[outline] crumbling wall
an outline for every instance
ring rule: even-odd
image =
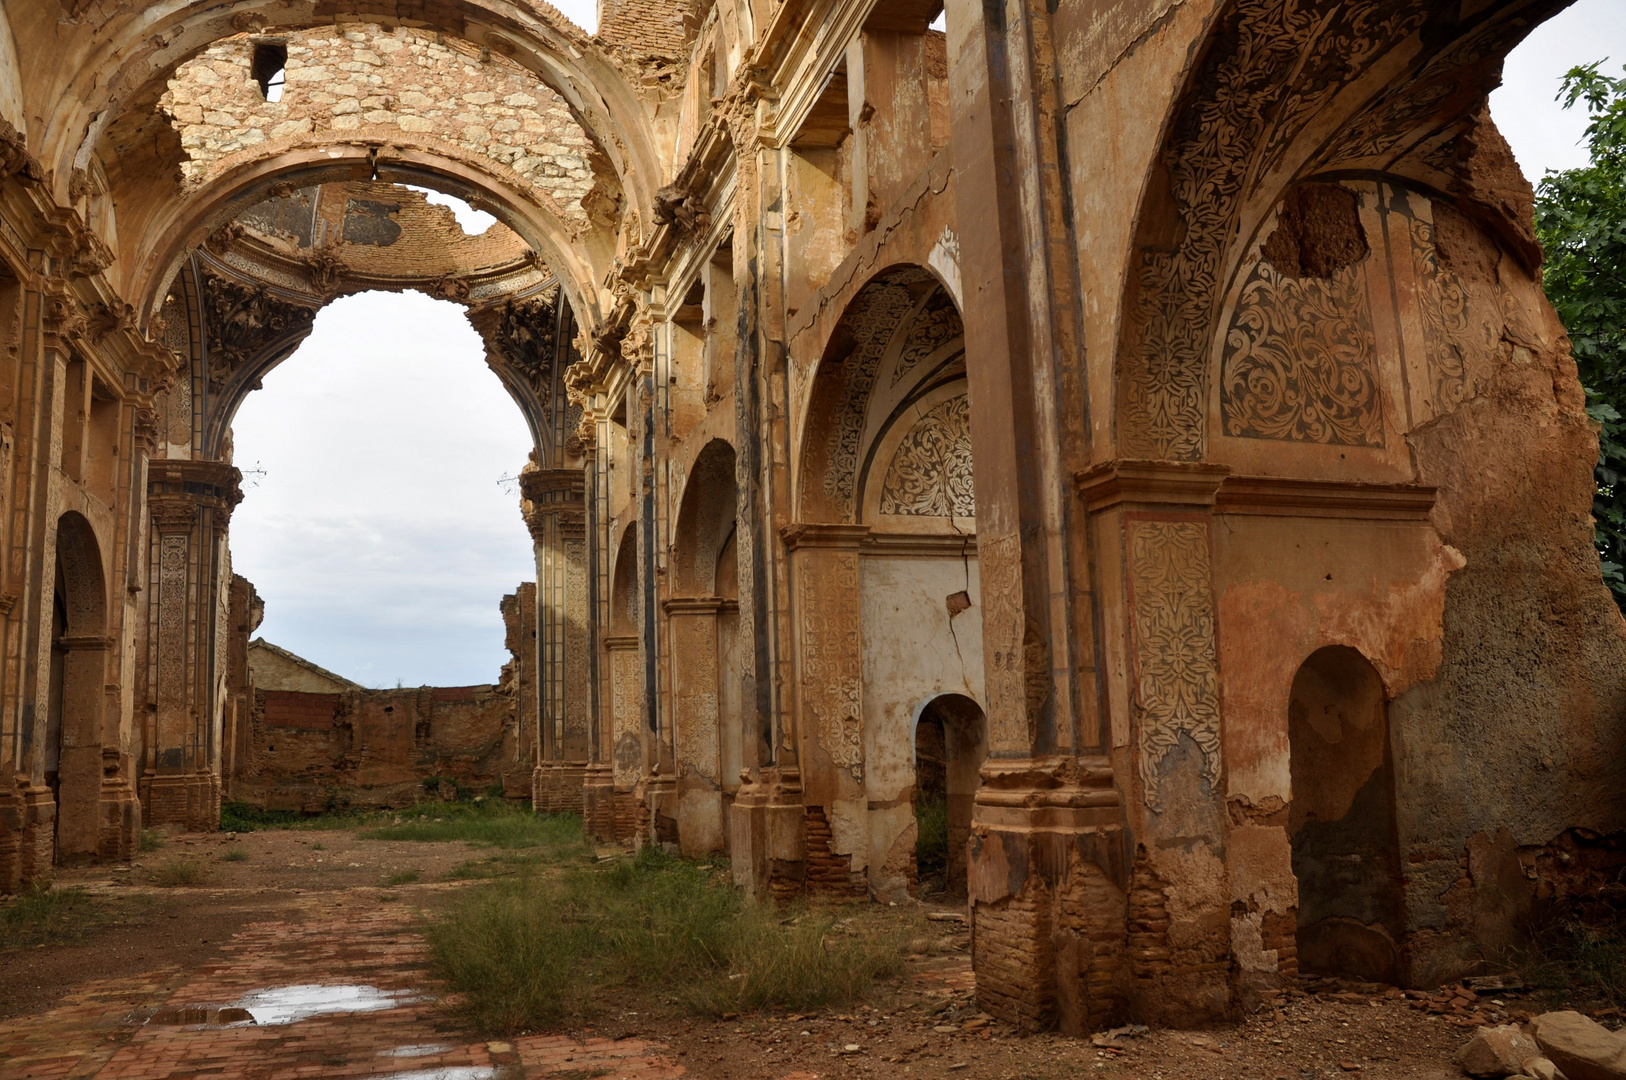
[[[517,64],[459,39],[406,27],[387,29],[371,24],[348,24],[342,29],[318,29],[287,35],[286,85],[280,101],[268,101],[250,72],[257,39],[244,34],[221,41],[178,69],[161,102],[189,158],[181,167],[188,186],[201,185],[242,153],[266,154],[279,145],[309,145],[313,136],[331,133],[387,141],[442,140],[506,166],[555,200],[569,219],[586,222],[580,201],[595,185],[590,159],[596,148],[560,96]]]
[[[266,809],[312,812],[341,807],[393,807],[470,792],[482,794],[495,785],[529,795],[531,763],[519,742],[513,696],[489,685],[319,693],[258,690],[252,724],[251,771],[238,783],[233,796]]]

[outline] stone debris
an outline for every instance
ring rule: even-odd
[[[1559,1011],[1536,1017],[1530,1024],[1535,1040],[1545,1054],[1569,1080],[1626,1080],[1626,1032],[1612,1032],[1576,1011]]]
[[[1483,1027],[1459,1050],[1455,1060],[1469,1075],[1480,1077],[1501,1077],[1519,1074],[1524,1071],[1524,1062],[1539,1055],[1536,1042],[1517,1025],[1508,1024],[1494,1027]]]

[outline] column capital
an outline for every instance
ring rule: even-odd
[[[240,485],[241,475],[236,468],[224,462],[182,459],[160,459],[149,463],[148,497],[149,513],[153,526],[161,531],[186,531],[196,521],[198,511],[208,509],[216,511],[216,526],[221,527],[228,523],[232,511],[243,497]]]

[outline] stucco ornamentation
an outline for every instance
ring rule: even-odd
[[[1221,399],[1226,435],[1341,445],[1381,447],[1384,443],[1383,407],[1376,379],[1373,330],[1363,275],[1358,266],[1341,268],[1330,279],[1288,276],[1261,258],[1244,287],[1227,334],[1222,364]]]
[[[836,767],[848,769],[856,780],[862,780],[863,751],[862,744],[862,649],[858,553],[833,551],[828,557],[807,557],[800,560],[799,575],[803,698],[819,743]]]
[[[207,273],[204,277],[204,301],[210,387],[217,391],[222,389],[236,371],[277,338],[302,330],[312,323],[315,313],[313,309],[275,296],[263,287],[234,281]]]
[[[939,288],[928,301],[926,306],[911,323],[890,381],[891,387],[897,387],[920,363],[946,343],[963,335],[964,329],[959,313],[947,292]]]
[[[1413,268],[1420,284],[1419,299],[1436,413],[1443,412],[1462,403],[1466,389],[1466,375],[1462,352],[1458,344],[1469,329],[1466,291],[1457,275],[1439,266],[1431,224],[1413,217],[1409,222]]]
[[[828,361],[840,364],[841,402],[830,433],[829,467],[823,482],[824,493],[844,507],[852,507],[868,403],[884,356],[917,303],[916,295],[906,286],[933,280],[928,272],[917,267],[907,267],[881,274],[860,292],[843,320],[854,345],[846,357],[829,357]]]
[[[1248,179],[1273,175],[1267,164],[1283,160],[1305,124],[1391,45],[1421,24],[1426,12],[1418,2],[1379,10],[1329,1],[1285,5],[1266,0],[1244,0],[1234,6],[1195,79],[1195,90],[1172,129],[1178,133],[1163,152],[1182,239],[1171,247],[1148,243],[1141,249],[1135,305],[1128,318],[1130,364],[1126,367],[1124,445],[1132,454],[1168,460],[1201,460],[1206,441],[1207,362],[1226,254],[1233,241]]]
[[[1218,784],[1220,759],[1220,724],[1214,631],[1215,625],[1207,525],[1198,522],[1137,520],[1128,523],[1133,613],[1136,706],[1139,718],[1139,767],[1146,806],[1158,811],[1162,807],[1156,772],[1160,762],[1184,734],[1197,744],[1203,756],[1203,776],[1212,784]]]
[[[964,394],[938,404],[917,421],[895,450],[884,479],[880,503],[880,513],[910,516],[975,517],[975,508],[968,398]]]

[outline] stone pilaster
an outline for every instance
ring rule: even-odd
[[[219,826],[222,705],[215,696],[219,612],[227,528],[231,511],[241,499],[238,471],[228,464],[209,461],[164,460],[151,463],[149,474],[150,551],[148,691],[149,731],[147,760],[140,787],[147,822],[206,832]]]
[[[1067,497],[1068,479],[1086,465],[1091,442],[1084,409],[1055,409],[1084,383],[1078,285],[1060,185],[1057,85],[1051,16],[1041,4],[996,10],[969,0],[949,0],[951,149],[956,164],[966,348],[973,443],[989,752],[973,808],[968,875],[979,1005],[1002,1020],[1033,1030],[1054,1025],[1073,1033],[1113,1022],[1122,1015],[1128,872],[1120,795],[1107,757],[1091,639],[1093,616],[1084,523]]]
[[[532,464],[521,473],[522,507],[532,537],[537,563],[536,626],[538,687],[537,728],[538,757],[533,780],[533,806],[543,812],[583,812],[591,738],[592,675],[589,660],[589,573],[584,498],[585,475],[582,469],[543,469]]]

